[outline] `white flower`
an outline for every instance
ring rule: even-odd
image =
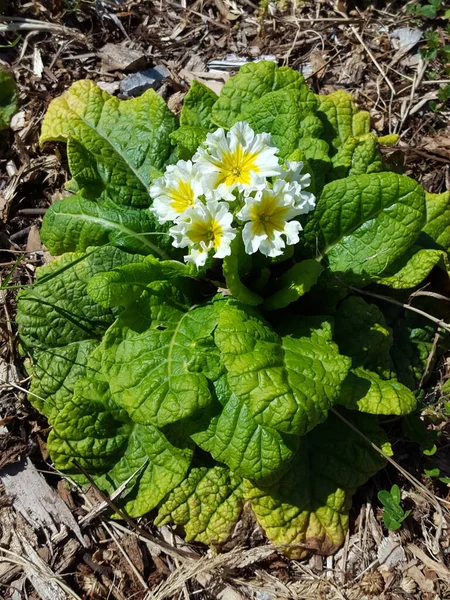
[[[283,180],[279,179],[274,184],[272,189],[268,188],[257,192],[254,197],[248,196],[244,206],[236,216],[243,221],[247,221],[243,229],[242,235],[246,252],[251,255],[258,250],[263,254],[270,257],[275,257],[282,254],[286,244],[291,245],[299,242],[299,232],[302,228],[299,222],[290,220],[301,213],[301,209],[294,206],[292,196],[285,190],[289,185]],[[282,238],[282,234],[286,237],[286,241]]]
[[[212,200],[206,204],[199,203],[187,210],[184,216],[176,222],[175,226],[171,228],[170,232],[174,239],[174,245],[181,248],[190,247],[190,254],[184,257],[186,262],[193,262],[198,267],[205,265],[209,250],[215,250],[214,258],[223,258],[231,253],[230,245],[236,234],[235,230],[232,226],[233,216],[229,211],[229,205],[225,202],[219,202]]]
[[[150,188],[150,195],[154,199],[152,207],[150,209],[157,217],[160,222],[164,223],[168,221],[173,221],[180,217],[189,207],[193,206],[198,199],[204,192],[201,176],[191,161],[186,161],[180,160],[174,165],[169,165],[166,170],[164,175],[156,180]]]
[[[293,197],[295,207],[301,209],[301,214],[305,214],[311,211],[315,206],[316,197],[310,192],[304,190],[311,185],[311,176],[307,173],[302,174],[303,162],[293,162],[285,161],[285,168],[279,178],[290,184],[286,188],[286,192]]]
[[[266,177],[280,175],[282,170],[279,164],[276,154],[278,149],[270,144],[270,135],[266,133],[256,134],[246,122],[239,122],[232,127],[228,133],[221,129],[207,135],[205,143],[197,152],[193,159],[199,170],[207,176],[212,188],[223,185],[227,188],[238,188],[239,190],[261,188],[266,184]]]

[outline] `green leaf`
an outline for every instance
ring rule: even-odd
[[[332,165],[329,155],[329,145],[324,140],[315,138],[305,137],[299,139],[298,144],[299,148],[303,151],[308,162],[311,167],[314,176],[315,188],[315,194],[318,198],[322,191],[328,173],[331,169]]]
[[[427,215],[426,222],[421,235],[420,240],[425,245],[433,247],[439,247],[443,249],[447,252],[450,252],[450,190],[441,194],[435,194],[425,193],[426,203],[426,211]]]
[[[386,324],[383,314],[375,304],[369,304],[360,297],[352,296],[345,299],[340,305],[335,320],[335,339],[339,347],[340,352],[352,358],[352,367],[365,367],[383,376],[389,375],[391,368],[390,352],[393,342],[392,332]]]
[[[264,302],[261,296],[247,287],[242,280],[251,270],[252,260],[245,252],[241,234],[238,234],[231,243],[231,254],[223,259],[223,274],[225,278],[227,287],[231,291],[232,295],[245,304],[255,306]]]
[[[6,71],[0,71],[0,130],[8,128],[11,118],[18,109],[18,89],[14,77]]]
[[[282,477],[268,485],[257,484],[245,481],[245,494],[251,505],[258,521],[265,531],[270,541],[277,545],[287,545],[286,553],[293,558],[302,558],[312,550],[326,555],[334,552],[343,544],[348,527],[348,512],[351,506],[351,499],[357,488],[384,466],[385,461],[366,441],[334,415],[330,415],[325,423],[317,427],[300,440],[300,449],[293,460],[286,468]],[[385,435],[374,416],[355,414],[350,415],[345,416],[366,436],[390,454],[390,449]]]
[[[93,357],[93,364],[100,364],[104,376],[109,383],[113,401],[125,408],[134,422],[162,427],[193,415],[196,411],[204,409],[212,400],[209,381],[217,379],[223,371],[212,336],[217,323],[216,309],[214,303],[194,308],[191,300],[179,289],[169,282],[154,282],[137,302],[123,311],[104,337],[102,343]]]
[[[272,328],[257,316],[247,312],[243,306],[233,302],[229,302],[221,307],[218,324],[214,336],[216,345],[220,351],[222,361],[228,372],[228,381],[231,391],[246,404],[256,422],[281,432],[302,435],[326,418],[328,410],[334,403],[339,393],[340,386],[347,373],[350,361],[339,354],[336,345],[314,330],[309,337],[279,337]]]
[[[243,400],[239,398],[230,391],[224,376],[216,384],[216,393],[223,406],[223,410],[209,421],[205,429],[196,433],[191,436],[197,445],[212,455],[216,460],[229,466],[234,474],[256,480],[264,478],[276,471],[283,463],[292,458],[298,440],[279,433],[270,427],[258,424]]]
[[[341,90],[339,90],[328,95],[323,95],[316,96],[319,102],[318,115],[321,116],[324,126],[323,138],[333,147],[337,149],[351,136],[357,137],[370,133],[370,116],[368,112],[358,110],[352,101],[351,95]]]
[[[305,236],[309,244],[314,249],[318,243],[321,254],[327,254],[331,271],[361,275],[378,275],[404,254],[416,239],[425,221],[425,207],[424,192],[420,185],[408,177],[387,172],[368,175],[353,176],[332,182],[325,186],[318,203],[305,229]]]
[[[389,269],[379,277],[374,277],[374,282],[395,289],[409,289],[415,287],[424,281],[434,267],[440,264],[448,271],[448,260],[447,253],[441,250],[423,249],[413,246],[399,259],[390,265]]]
[[[167,259],[172,248],[172,241],[168,233],[169,226],[160,225],[154,215],[150,211],[122,207],[107,202],[99,204],[85,199],[78,195],[61,200],[50,206],[46,213],[41,230],[41,238],[53,255],[58,255],[65,252],[84,251],[88,246],[110,244],[130,252],[144,254],[151,254]]]
[[[178,158],[184,160],[190,160],[193,156],[201,144],[205,141],[208,130],[205,128],[187,125],[183,125],[178,129],[173,132],[170,136],[172,143],[175,144],[177,150]]]
[[[48,141],[58,141],[67,142],[71,137],[79,144],[69,148],[69,163],[76,164],[75,179],[83,169],[79,163],[80,153],[80,146],[84,148],[83,164],[87,155],[94,163],[91,168],[109,189],[109,196],[118,204],[124,204],[137,207],[148,207],[150,203],[148,191],[152,172],[162,169],[169,159],[172,150],[169,135],[176,127],[176,117],[170,112],[162,98],[152,90],[146,91],[142,96],[125,101],[121,101],[102,90],[93,81],[79,81],[74,84],[61,96],[52,101],[42,124],[41,143]],[[72,155],[70,150],[75,148],[76,154]]]
[[[397,530],[401,527],[401,523],[410,515],[411,511],[404,511],[400,504],[401,500],[400,488],[394,484],[389,492],[386,490],[381,490],[378,494],[378,498],[384,507],[383,516],[383,520],[385,525],[388,529],[393,531]]]
[[[271,283],[271,288],[277,290],[265,300],[263,306],[267,310],[275,310],[283,308],[294,302],[310,290],[314,286],[323,270],[323,267],[314,259],[305,260],[295,265],[280,277]]]
[[[210,132],[214,127],[211,121],[212,108],[218,98],[217,94],[205,85],[199,82],[194,80],[189,90],[184,99],[180,117],[180,124],[183,126],[191,126],[199,128],[203,128]]]
[[[211,468],[203,467],[192,468],[187,477],[178,487],[173,490],[160,506],[154,523],[159,526],[172,522],[185,527],[186,540],[190,542],[199,542],[216,545],[226,541],[240,516],[243,505],[243,493],[241,480],[224,467],[216,466]]]
[[[73,475],[84,483],[84,478],[77,477],[78,471],[73,463],[74,458],[93,476],[97,486],[109,495],[134,475],[128,487],[129,491],[125,497],[125,510],[132,517],[140,516],[152,509],[174,488],[183,480],[189,467],[193,450],[173,446],[164,435],[153,426],[133,424],[125,412],[110,400],[106,383],[88,379],[77,382],[73,399],[64,406],[56,417],[49,438],[48,447],[56,468]]]
[[[426,18],[432,19],[436,18],[437,12],[436,7],[431,4],[428,4],[420,6],[420,11],[423,17]]]
[[[188,277],[193,275],[192,265],[186,265],[177,261],[161,261],[150,255],[144,258],[141,263],[135,263],[118,267],[111,271],[103,272],[93,276],[88,282],[87,291],[89,295],[96,303],[106,307],[119,306],[127,306],[138,300],[149,284],[155,281],[174,279],[178,277]]]
[[[276,64],[270,61],[261,61],[254,63],[249,63],[242,66],[237,74],[226,82],[217,101],[213,107],[212,114],[212,121],[219,127],[229,128],[237,122],[245,119],[245,114],[249,112],[253,103],[271,92],[283,89],[301,90],[306,87],[303,76],[298,72],[286,67],[279,68]]]
[[[371,414],[376,415],[405,415],[411,413],[416,407],[416,400],[411,390],[394,379],[386,380],[382,379],[375,373],[366,370],[362,368],[355,368],[350,373],[342,385],[340,397],[338,402],[349,409]]]
[[[90,299],[86,292],[87,283],[90,277],[104,270],[108,271],[116,266],[138,261],[143,257],[131,255],[111,247],[91,249],[87,254],[66,254],[62,257],[37,270],[35,285],[19,293],[17,317],[22,345],[32,354],[33,360],[32,370],[33,376],[30,392],[30,400],[34,406],[50,419],[59,411],[73,392],[73,387],[79,377],[86,376],[88,356],[99,343],[104,332],[114,321],[116,314],[109,308],[103,308]]]
[[[371,133],[358,138],[351,136],[346,139],[332,159],[333,169],[330,180],[338,179],[353,175],[359,175],[369,173],[378,172],[382,170],[382,158],[377,145],[377,139],[375,135]]]
[[[258,100],[252,103],[243,114],[242,120],[249,122],[250,126],[258,133],[265,132],[270,133],[272,143],[278,148],[280,157],[287,158],[297,147],[299,139],[309,132],[303,129],[302,123],[306,116],[310,118],[305,124],[310,127],[313,117],[317,122],[317,127],[320,128],[320,120],[312,114],[316,111],[315,95],[305,86],[300,89],[285,89],[268,93]]]

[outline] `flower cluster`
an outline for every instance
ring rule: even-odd
[[[153,200],[152,211],[161,223],[173,222],[170,232],[174,240],[174,247],[190,249],[185,261],[194,263],[199,267],[205,264],[208,254],[213,251],[216,258],[223,258],[231,254],[230,245],[241,228],[246,253],[252,254],[258,251],[269,257],[276,257],[282,254],[286,246],[298,243],[301,226],[296,217],[313,209],[315,204],[315,196],[306,190],[310,184],[310,175],[302,172],[303,162],[288,162],[281,164],[277,155],[278,149],[271,144],[269,133],[256,134],[245,121],[235,124],[227,133],[223,128],[207,135],[205,143],[199,148],[191,161],[180,160],[176,165],[168,166],[163,176],[156,180],[149,190]]]

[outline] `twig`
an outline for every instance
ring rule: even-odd
[[[36,216],[43,215],[47,212],[47,208],[28,208],[26,209],[22,209],[17,211],[18,216],[19,215],[30,216]]]
[[[450,325],[443,321],[419,309],[407,304],[398,301],[386,296],[372,292],[371,292],[350,286],[350,289],[355,292],[364,295],[366,295],[389,302],[396,305],[415,312],[437,324],[438,326],[447,331],[450,331]]]
[[[395,89],[392,83],[385,73],[376,59],[366,44],[361,36],[353,25],[351,25],[350,28],[360,43],[364,48],[372,61],[389,87],[393,95],[397,94],[396,93]]]

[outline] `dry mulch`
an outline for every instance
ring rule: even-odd
[[[353,93],[358,105],[371,111],[373,128],[379,134],[398,133],[401,139],[389,157],[420,181],[428,191],[438,193],[450,188],[450,159],[449,106],[434,112],[430,106],[442,84],[429,77],[429,72],[445,73],[438,59],[424,61],[418,52],[423,42],[408,45],[395,29],[425,27],[406,13],[403,2],[354,3],[343,0],[318,2],[231,0],[96,0],[35,0],[28,2],[12,1],[0,16],[0,67],[12,70],[19,85],[21,106],[8,131],[0,133],[0,282],[13,272],[8,284],[15,286],[32,282],[36,267],[49,259],[39,240],[39,225],[46,208],[61,196],[67,175],[63,148],[51,145],[41,149],[38,140],[41,120],[50,101],[78,79],[94,79],[110,92],[118,94],[121,81],[131,73],[162,64],[169,72],[158,91],[176,111],[192,79],[199,78],[220,89],[230,72],[212,72],[208,64],[231,54],[249,60],[271,54],[281,63],[302,71],[315,91],[325,93],[341,88]],[[148,517],[137,524],[111,521],[107,505],[94,491],[68,487],[47,461],[46,438],[48,423],[25,401],[27,384],[14,325],[15,291],[0,292],[0,467],[4,488],[0,496],[0,597],[57,599],[72,598],[156,599],[171,598],[218,598],[224,600],[290,598],[333,599],[434,600],[450,598],[449,526],[442,500],[450,500],[448,489],[424,476],[422,464],[398,442],[396,459],[420,481],[415,485],[392,467],[357,494],[346,545],[333,557],[313,556],[304,562],[290,561],[265,542],[262,534],[246,517],[224,553],[215,555],[201,547],[186,545],[176,532],[167,527],[156,530]],[[398,482],[412,511],[400,533],[390,533],[383,527],[380,508],[372,505],[376,489]],[[439,395],[440,385],[448,379],[449,365],[443,359],[432,376],[426,394],[433,402]],[[433,424],[443,430],[442,445],[448,442],[448,423]],[[449,44],[443,24],[437,24],[443,44]],[[442,472],[450,468],[445,452],[441,457]],[[432,423],[436,415],[430,409],[427,420]]]

